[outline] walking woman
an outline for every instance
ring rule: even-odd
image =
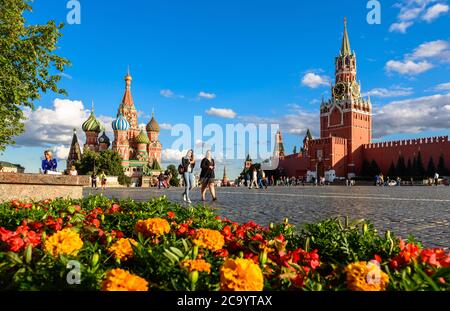
[[[189,150],[186,155],[186,156],[182,158],[183,175],[184,181],[184,185],[185,189],[183,193],[183,200],[186,202],[191,203],[189,192],[194,186],[193,174],[193,170],[195,166],[195,159],[193,150]]]
[[[200,176],[201,184],[201,189],[202,201],[206,201],[205,197],[207,188],[210,190],[213,200],[216,201],[217,199],[215,191],[215,172],[214,174],[215,166],[215,162],[213,158],[212,160],[212,155],[210,150],[208,150],[205,157],[201,163],[201,172]]]
[[[43,170],[44,174],[48,174],[50,172],[56,172],[57,167],[57,163],[56,159],[54,159],[51,151],[50,150],[46,150],[44,153],[44,160],[42,160],[42,172]]]

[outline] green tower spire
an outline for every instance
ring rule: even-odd
[[[342,43],[341,51],[341,55],[349,55],[351,54],[351,50],[349,38],[347,30],[347,20],[345,16],[344,21],[344,33]]]

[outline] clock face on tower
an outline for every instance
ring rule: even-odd
[[[333,89],[333,94],[336,99],[342,99],[345,94],[345,90],[346,88],[344,84],[342,83],[338,83]]]

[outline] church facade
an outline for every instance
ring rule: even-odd
[[[162,146],[159,140],[160,127],[153,114],[151,120],[146,124],[145,128],[139,128],[138,113],[134,103],[131,91],[132,76],[128,73],[125,77],[125,91],[121,102],[118,109],[116,119],[113,120],[111,125],[114,133],[114,139],[112,143],[106,134],[104,126],[96,117],[93,108],[88,119],[83,123],[82,128],[86,136],[86,142],[83,148],[96,152],[101,152],[107,150],[112,146],[112,150],[117,152],[122,157],[122,165],[125,174],[135,180],[140,180],[146,169],[160,169],[161,158],[162,154]],[[80,159],[80,154],[78,141],[75,132],[68,161],[68,165]]]
[[[365,99],[361,95],[361,86],[357,79],[357,58],[355,52],[351,50],[346,21],[344,21],[344,33],[340,53],[335,59],[335,83],[331,87],[331,98],[326,101],[322,100],[320,111],[320,139],[314,139],[309,130],[303,142],[303,147],[299,153],[286,156],[279,146],[283,146],[281,133],[277,135],[275,156],[279,159],[279,171],[286,176],[302,176],[311,175],[315,177],[324,177],[331,171],[337,177],[353,177],[362,175],[364,163],[376,162],[381,173],[386,175],[392,165],[397,163],[401,156],[405,162],[413,162],[417,157],[421,158],[425,166],[432,158],[434,163],[444,160],[446,167],[450,167],[450,143],[447,137],[436,137],[419,139],[372,143],[372,122],[373,112],[370,98]]]

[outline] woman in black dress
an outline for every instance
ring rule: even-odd
[[[205,157],[201,163],[201,175],[200,173],[201,189],[202,201],[206,201],[206,191],[209,187],[213,200],[214,201],[218,200],[217,199],[215,191],[215,172],[214,174],[215,166],[215,162],[213,158],[212,160],[212,155],[210,150],[208,150]]]

